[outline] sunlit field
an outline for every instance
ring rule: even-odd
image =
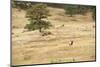
[[[29,31],[23,27],[27,24],[29,23],[28,18],[25,17],[26,13],[26,10],[24,10],[16,8],[12,8],[12,65],[20,65],[35,64],[39,64],[56,63],[71,62],[88,61],[93,61],[97,60],[95,58],[95,22],[92,18],[92,13],[88,11],[88,12],[83,15],[77,14],[73,16],[72,17],[67,14],[63,8],[48,6],[47,9],[49,10],[49,14],[50,14],[47,19],[43,19],[49,21],[53,26],[48,29],[44,30],[45,32],[48,31],[51,33],[48,35],[42,35],[40,34],[42,33],[37,30]]]

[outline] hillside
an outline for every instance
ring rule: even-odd
[[[84,15],[76,15],[72,17],[70,17],[67,15],[65,13],[64,9],[58,8],[49,7],[47,8],[51,11],[50,12],[51,17],[50,15],[46,20],[50,21],[53,25],[54,26],[47,30],[48,31],[52,32],[52,34],[47,36],[41,36],[38,30],[32,31],[26,31],[24,28],[24,27],[28,22],[27,18],[25,18],[25,16],[26,12],[22,10],[21,11],[17,11],[19,10],[14,8],[12,10],[12,59],[13,65],[32,64],[37,64],[52,63],[69,62],[86,61],[94,61],[95,59],[95,30],[94,25],[95,27],[95,22],[93,21],[91,17],[91,13],[90,12]],[[71,46],[69,45],[71,40],[72,42],[73,40],[73,45]],[[62,26],[63,25],[65,26]]]

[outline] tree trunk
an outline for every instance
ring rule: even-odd
[[[70,18],[71,17],[74,15],[70,14]]]
[[[39,28],[39,32],[42,32],[42,28]]]

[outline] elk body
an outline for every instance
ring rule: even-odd
[[[70,40],[69,46],[72,46],[74,42],[73,39],[71,42]]]

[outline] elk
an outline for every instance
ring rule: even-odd
[[[69,46],[72,46],[74,42],[72,39],[69,44]]]

